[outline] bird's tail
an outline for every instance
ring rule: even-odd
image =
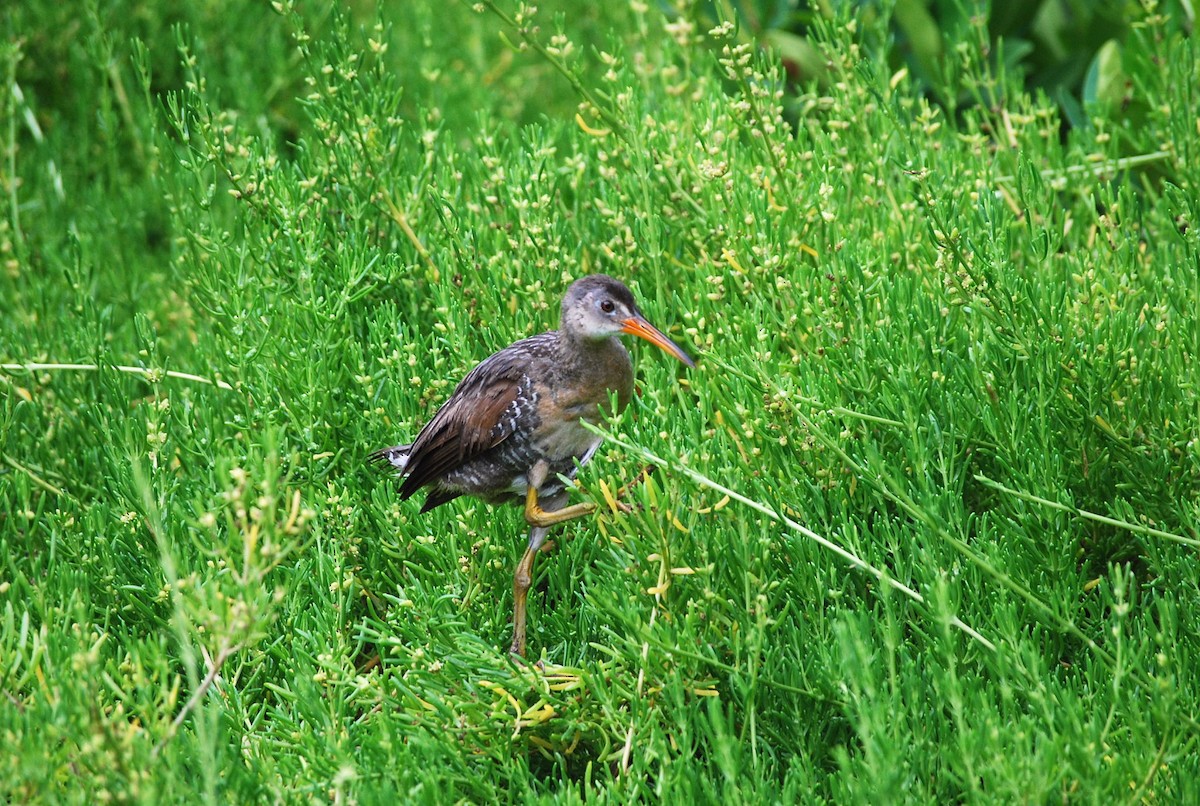
[[[406,468],[408,462],[411,449],[411,444],[393,446],[372,452],[369,456],[370,461],[378,463],[386,463],[398,469],[402,475]]]

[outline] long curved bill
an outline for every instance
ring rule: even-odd
[[[695,368],[695,363],[686,353],[663,333],[651,324],[643,317],[636,315],[624,320],[622,332],[628,334],[639,337],[654,344],[690,367]]]

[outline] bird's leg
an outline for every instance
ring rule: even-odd
[[[526,649],[527,623],[527,596],[532,583],[534,562],[539,551],[548,550],[553,544],[546,541],[550,527],[575,518],[591,514],[598,508],[591,501],[563,507],[567,494],[565,490],[557,493],[545,503],[550,507],[545,509],[539,501],[538,489],[543,485],[549,473],[549,464],[544,460],[539,460],[526,475],[527,486],[525,518],[531,529],[527,548],[515,569],[513,589],[514,593],[513,638],[509,653],[523,657]],[[618,498],[644,479],[652,468],[646,468],[632,481],[617,492]]]
[[[550,530],[547,525],[531,523],[531,529],[527,548],[515,570],[513,587],[514,595],[513,636],[510,653],[524,657],[526,644],[527,610],[527,595],[532,583],[535,558],[546,542]],[[552,495],[546,502],[552,509],[548,514],[555,515],[568,496],[565,490]],[[544,481],[547,472],[546,468],[535,468],[536,473],[531,472],[531,481],[536,481],[539,485]],[[536,485],[531,484],[530,491],[536,490]],[[533,501],[536,507],[536,492]]]
[[[590,502],[583,502],[568,506],[564,506],[547,510],[539,504],[538,489],[544,482],[549,472],[549,464],[544,460],[539,460],[527,474],[527,486],[526,503],[524,515],[527,522],[531,527],[548,527],[595,512],[597,504]]]
[[[550,527],[580,517],[592,514],[596,511],[597,505],[592,502],[582,502],[550,511],[544,510],[539,503],[536,488],[530,486],[528,490],[525,511],[525,518],[528,524],[535,527]]]
[[[528,591],[532,583],[533,567],[535,558],[549,531],[546,527],[532,527],[530,534],[528,546],[514,573],[514,596],[513,637],[509,653],[524,657],[526,647],[527,599]]]

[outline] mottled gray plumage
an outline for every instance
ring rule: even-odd
[[[624,333],[647,339],[693,367],[685,353],[643,318],[626,286],[606,275],[592,275],[576,281],[564,296],[559,329],[521,340],[487,358],[466,376],[411,444],[394,446],[373,453],[370,458],[395,466],[403,478],[399,495],[406,500],[422,488],[429,490],[422,513],[465,494],[496,504],[525,499],[531,473],[537,465],[535,489],[546,511],[555,511],[565,503],[567,495],[559,476],[573,477],[578,467],[590,460],[601,440],[581,423],[601,423],[614,392],[619,412],[629,403],[633,388],[633,370],[629,354],[617,335]],[[530,548],[517,573],[518,627],[512,651],[524,651],[524,595],[521,585],[522,568],[532,569],[532,553],[540,546],[548,530],[531,522]]]
[[[548,460],[551,476],[546,485],[559,485],[556,474],[574,475],[577,459],[581,464],[591,457],[600,440],[578,424],[581,419],[599,423],[601,405],[607,405],[609,388],[617,391],[620,406],[627,404],[632,386],[632,366],[626,349],[615,339],[597,347],[598,359],[584,362],[604,393],[589,401],[563,393],[580,373],[564,368],[564,344],[560,331],[551,331],[515,343],[475,366],[411,444],[389,448],[375,454],[403,471],[400,495],[405,500],[426,486],[430,489],[422,513],[466,493],[494,504],[521,500],[526,493],[525,474],[540,457]],[[562,417],[543,410],[547,404],[564,410]]]
[[[633,389],[633,372],[629,353],[617,337],[624,319],[641,316],[627,287],[606,275],[592,275],[573,283],[564,298],[559,329],[521,340],[487,358],[470,372],[411,444],[389,447],[372,455],[398,468],[404,477],[399,492],[405,500],[424,487],[430,489],[422,513],[466,493],[492,503],[522,500],[526,490],[525,474],[538,459],[546,459],[551,469],[541,494],[550,495],[562,487],[557,475],[573,476],[577,467],[590,459],[601,441],[580,422],[599,423],[614,391],[620,409],[627,405]],[[618,322],[613,326],[596,328],[596,320]],[[606,304],[614,307],[609,313],[601,310]]]

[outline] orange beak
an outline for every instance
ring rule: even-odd
[[[636,315],[623,321],[622,332],[639,337],[652,343],[672,355],[691,368],[695,368],[695,364],[687,354],[670,339],[640,315]]]

